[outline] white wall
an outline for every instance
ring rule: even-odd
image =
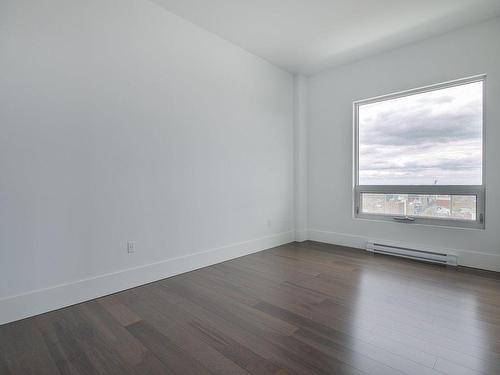
[[[0,4],[0,323],[83,300],[261,249],[293,240],[293,76],[144,0],[2,0]],[[136,240],[137,252],[131,256],[126,253],[126,240]]]
[[[460,30],[314,75],[309,80],[309,206],[309,235],[311,239],[359,247],[363,247],[367,239],[380,239],[393,242],[423,245],[455,250],[462,265],[500,270],[500,82],[500,18],[491,21]],[[358,220],[352,218],[352,101],[487,72],[486,97],[486,175],[487,186],[486,230],[466,230]]]

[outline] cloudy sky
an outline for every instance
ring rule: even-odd
[[[473,83],[366,105],[359,106],[359,177],[361,185],[452,185],[462,184],[469,185],[482,185],[482,82]]]

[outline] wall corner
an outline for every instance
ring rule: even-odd
[[[303,75],[295,75],[294,78],[294,218],[295,240],[301,242],[308,239],[308,78]]]

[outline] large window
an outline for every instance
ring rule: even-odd
[[[484,208],[485,192],[483,172],[484,159],[483,140],[483,109],[484,75],[360,101],[354,102],[355,144],[355,168],[354,211],[357,218],[387,220],[399,222],[474,228],[484,228]]]

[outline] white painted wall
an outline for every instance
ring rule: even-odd
[[[500,104],[500,19],[497,19],[460,30],[314,75],[309,79],[309,145],[309,235],[311,239],[359,247],[363,247],[367,239],[379,239],[393,242],[415,244],[455,250],[462,265],[500,270]],[[352,218],[352,101],[487,72],[486,97],[486,175],[487,186],[486,230],[466,230],[358,220]]]
[[[293,79],[291,75],[229,43],[169,13],[154,3],[143,0],[2,0],[0,4],[0,323],[83,300],[293,240],[293,146]],[[137,252],[131,256],[126,253],[126,240],[136,240]]]

